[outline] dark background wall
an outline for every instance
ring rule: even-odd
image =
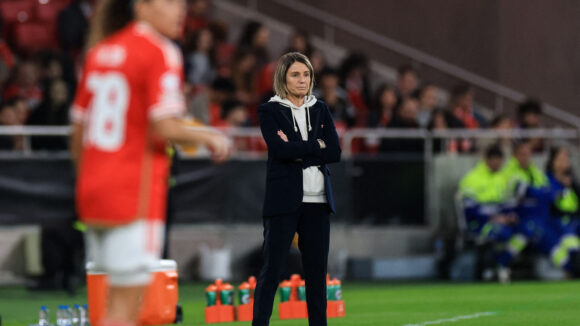
[[[312,1],[300,0],[303,2],[382,34],[456,65],[527,94],[532,95],[570,112],[580,113],[580,33],[580,1],[574,0],[468,0],[441,0],[435,1],[413,0],[373,0],[351,1],[321,0]],[[257,4],[260,11],[291,24],[305,27],[314,34],[323,35],[323,27],[313,19],[291,12],[271,1],[259,0]],[[395,66],[404,60],[371,45],[360,41],[344,32],[336,31],[336,41],[341,45],[366,51],[373,58]],[[424,69],[424,77],[438,81],[438,77],[428,69]],[[443,81],[443,86],[449,86],[453,81]]]

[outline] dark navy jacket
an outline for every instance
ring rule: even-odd
[[[310,109],[310,115],[312,131],[308,132],[308,141],[303,141],[299,130],[295,132],[290,108],[284,106],[277,102],[268,102],[259,106],[258,114],[261,131],[268,147],[268,153],[266,187],[266,192],[263,209],[263,216],[268,217],[277,215],[297,212],[301,206],[303,198],[303,182],[302,169],[312,166],[319,166],[324,176],[327,202],[331,211],[335,213],[335,208],[328,164],[340,161],[341,151],[338,136],[330,113],[325,102],[317,101]],[[281,129],[287,136],[289,141],[285,142],[276,134]],[[322,139],[326,145],[326,149],[321,149],[317,139]]]

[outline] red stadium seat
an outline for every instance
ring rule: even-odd
[[[38,3],[36,7],[36,17],[37,21],[42,22],[48,22],[52,23],[56,22],[56,20],[60,12],[69,4],[69,0],[38,0]]]
[[[32,53],[37,50],[49,48],[55,48],[57,45],[53,24],[33,23],[23,23],[15,25],[15,37],[18,48],[22,51]]]
[[[6,23],[26,22],[32,19],[34,6],[37,0],[2,0],[0,3],[0,12],[2,16],[3,21]]]

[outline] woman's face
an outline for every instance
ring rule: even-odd
[[[380,98],[382,108],[385,109],[391,109],[395,106],[397,101],[397,97],[394,90],[389,88],[382,92],[381,99]]]
[[[202,29],[199,36],[198,41],[197,47],[198,51],[202,52],[206,52],[210,50],[212,48],[213,44],[213,37],[211,33],[208,29]]]
[[[571,165],[570,160],[570,158],[567,150],[565,149],[561,149],[557,154],[553,162],[553,164],[554,172],[559,173],[563,172],[569,169]]]
[[[447,125],[444,114],[440,113],[433,117],[433,129],[441,130],[442,129],[447,129]]]
[[[294,62],[289,68],[286,75],[286,86],[290,95],[293,97],[299,98],[303,97],[307,95],[309,90],[311,78],[311,72],[305,64],[298,62]]]
[[[68,96],[68,90],[66,84],[62,81],[57,81],[52,84],[50,91],[50,94],[52,101],[54,105],[58,106],[66,104]]]
[[[270,33],[268,29],[264,26],[262,26],[256,33],[253,40],[253,45],[257,47],[266,47],[269,41],[269,37]]]
[[[186,0],[151,0],[147,1],[141,1],[137,2],[137,16],[152,25],[158,32],[171,39],[176,39],[181,36],[181,34],[186,14]]]
[[[435,86],[429,86],[422,92],[420,100],[420,104],[423,109],[432,109],[436,106],[437,102],[437,90]]]

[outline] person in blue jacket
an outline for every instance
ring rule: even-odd
[[[325,103],[316,99],[312,94],[314,82],[313,68],[307,57],[296,52],[286,54],[279,59],[274,78],[274,88],[276,95],[258,108],[258,116],[261,130],[268,147],[268,155],[266,179],[266,191],[263,208],[264,242],[263,247],[264,263],[258,278],[254,299],[253,326],[269,325],[275,295],[282,269],[289,251],[295,232],[299,235],[299,248],[301,253],[306,285],[306,299],[310,326],[326,326],[326,280],[330,230],[330,215],[335,209],[328,164],[340,161],[341,152],[338,136],[330,113]]]
[[[580,275],[578,252],[580,248],[580,239],[568,229],[563,227],[560,221],[552,217],[551,212],[552,204],[562,197],[563,191],[559,188],[551,186],[547,175],[531,162],[532,152],[532,143],[528,141],[522,141],[515,145],[514,156],[504,167],[503,172],[508,180],[509,187],[518,194],[519,204],[517,211],[520,218],[519,231],[525,235],[538,251],[550,257],[552,264],[565,270],[572,276]]]

